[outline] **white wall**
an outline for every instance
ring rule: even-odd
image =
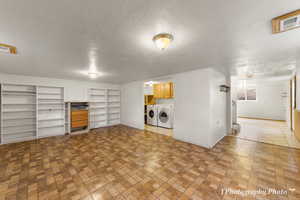
[[[175,87],[176,95],[174,107],[175,111],[174,126],[174,138],[183,141],[195,144],[206,147],[210,147],[210,125],[209,121],[211,112],[210,113],[209,103],[210,99],[209,86],[210,83],[209,78],[210,69],[202,69],[204,70],[199,70],[176,74],[174,78],[175,80]]]
[[[176,93],[175,104],[174,138],[180,140],[195,144],[209,148],[213,147],[213,146],[227,134],[227,94],[219,91],[219,86],[227,83],[224,75],[210,68],[183,73],[177,74],[175,76],[175,89]]]
[[[140,129],[144,129],[144,87],[143,82],[133,82],[131,83],[125,84],[121,86],[121,123],[125,125]]]
[[[282,120],[286,120],[288,109],[288,97],[282,97],[282,92],[288,92],[288,81],[270,81],[257,80],[255,81],[250,81],[256,85],[257,91],[257,101],[237,101],[237,114],[239,117],[243,117],[260,118],[265,119]],[[237,86],[236,82],[233,82],[232,87],[232,94],[234,99],[236,99]]]
[[[36,85],[43,86],[47,86],[64,87],[65,89],[65,101],[88,101],[88,89],[91,88],[118,88],[121,86],[114,84],[110,84],[93,82],[83,81],[69,80],[61,79],[57,79],[41,77],[24,76],[0,73],[0,82],[2,83],[21,84]]]
[[[291,98],[290,89],[290,82],[288,79],[284,85],[286,93],[286,97],[284,98],[283,98],[285,110],[285,119],[286,123],[290,129],[291,127],[291,113],[290,102]]]
[[[227,134],[228,128],[227,126],[229,121],[228,121],[227,117],[230,117],[230,115],[227,115],[228,97],[228,93],[218,91],[220,90],[219,86],[222,85],[226,84],[226,77],[222,74],[219,72],[212,70],[211,69],[210,84],[210,122],[211,134],[210,143],[212,147]]]
[[[296,91],[297,89],[296,94],[296,108],[299,112],[300,110],[300,61],[297,61],[296,76]]]

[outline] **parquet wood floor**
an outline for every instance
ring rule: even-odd
[[[209,150],[198,146],[178,141],[163,135],[134,129],[122,125],[118,126],[98,129],[82,135],[55,137],[20,143],[0,146],[0,200],[25,199],[75,199],[96,200],[102,199],[133,200],[137,199],[186,200],[191,199],[198,200],[241,199],[300,200],[300,151],[295,149],[248,141],[232,137],[227,137],[220,141],[214,148]],[[224,194],[224,189],[254,190],[270,188],[287,190],[288,193],[278,195],[272,194],[259,194],[255,196],[232,194]]]

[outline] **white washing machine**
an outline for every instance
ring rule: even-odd
[[[157,119],[159,128],[160,127],[169,128],[173,128],[174,112],[174,108],[173,104],[160,104],[158,105],[157,106],[158,114]]]
[[[150,125],[157,126],[157,106],[155,105],[147,105],[147,124]]]

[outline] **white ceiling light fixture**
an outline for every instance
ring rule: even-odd
[[[157,47],[158,48],[161,50],[163,50],[167,48],[174,39],[173,35],[172,35],[168,33],[162,33],[155,35],[152,40],[153,40],[153,41]]]
[[[251,72],[247,72],[246,75],[246,77],[250,79],[251,78],[253,78],[254,74]]]
[[[98,78],[98,76],[102,75],[99,73],[98,72],[96,65],[97,65],[96,61],[97,57],[97,49],[93,48],[91,48],[89,52],[89,71],[87,72],[88,76],[92,79],[94,79]]]
[[[99,73],[95,72],[88,72],[89,77],[92,79],[96,79],[98,77]]]

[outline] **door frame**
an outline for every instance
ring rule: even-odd
[[[297,105],[296,104],[296,95],[297,97],[296,93],[297,89],[296,86],[297,86],[296,82],[297,80],[295,75],[290,81],[290,103],[289,101],[290,105],[290,123],[291,131],[294,131],[294,110],[295,110]]]

